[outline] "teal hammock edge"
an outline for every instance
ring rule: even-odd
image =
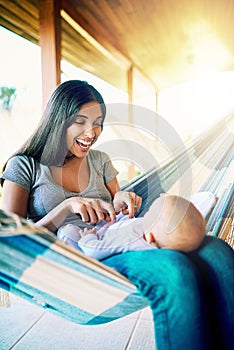
[[[1,260],[0,265],[0,286],[1,288],[27,300],[59,316],[79,324],[93,325],[110,322],[117,319],[125,316],[148,306],[147,300],[139,294],[134,286],[129,286],[124,283],[103,273],[94,269],[72,260],[51,249],[46,236],[42,236],[35,233],[32,235],[18,235],[11,237],[0,237]],[[93,313],[66,301],[62,298],[57,297],[52,293],[45,290],[47,286],[42,290],[31,285],[21,281],[22,274],[33,266],[38,257],[44,260],[44,264],[56,263],[58,266],[58,278],[60,269],[65,266],[68,276],[76,271],[81,275],[88,276],[91,282],[97,280],[110,287],[110,294],[116,289],[124,292],[124,297],[116,298],[116,303],[110,306],[101,313]],[[86,297],[90,299],[95,291],[90,285],[90,294]],[[69,288],[69,284],[64,283],[64,292]],[[14,256],[14,262],[8,258],[10,255]],[[51,272],[44,279],[53,277]],[[79,292],[79,282],[76,278],[77,289]],[[52,240],[49,236],[49,243],[57,244]],[[111,272],[111,269],[104,267]],[[102,263],[99,264],[102,269]]]

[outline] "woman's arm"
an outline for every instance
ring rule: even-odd
[[[116,216],[112,204],[106,202],[98,199],[91,199],[80,197],[72,197],[63,201],[40,220],[36,224],[36,225],[45,227],[51,231],[54,232],[63,224],[66,218],[69,213],[80,214],[83,221],[91,223],[95,223],[99,222],[105,218],[105,212],[110,216],[111,221],[115,221]],[[22,217],[27,218],[27,211],[29,196],[29,192],[25,189],[17,184],[9,180],[5,180],[3,185],[2,202],[2,209],[7,211],[12,212]]]
[[[106,202],[100,199],[92,199],[80,197],[71,197],[66,199],[53,209],[45,216],[41,220],[36,223],[38,226],[42,226],[47,228],[53,232],[57,230],[64,222],[69,213],[76,214],[80,214],[82,221],[92,224],[98,223],[104,219],[106,212],[109,216],[111,221],[115,222],[116,216],[112,204]]]
[[[2,209],[8,212],[14,213],[24,218],[28,217],[27,216],[27,211],[29,196],[29,192],[25,189],[19,185],[9,180],[5,180],[3,185],[2,198]],[[68,212],[67,207],[65,203],[61,203],[60,205],[55,208],[43,218],[39,221],[37,223],[38,226],[43,226],[52,231],[55,231],[64,221]]]
[[[111,204],[99,199],[91,199],[80,197],[72,197],[62,202],[35,224],[45,227],[51,231],[54,232],[63,224],[68,214],[71,213],[80,214],[83,222],[96,223],[106,218],[106,212],[110,219],[110,220],[114,222],[116,217],[113,206]],[[29,196],[29,192],[19,185],[6,179],[3,186],[2,203],[2,208],[7,211],[12,212],[22,217],[27,218],[27,211]],[[106,185],[111,194],[113,199],[116,212],[122,211],[125,214],[129,214],[129,217],[133,217],[135,211],[139,210],[141,203],[141,198],[134,193],[121,191],[117,179],[115,178]]]
[[[17,184],[11,181],[7,180],[5,180],[3,185],[2,196],[2,209],[6,211],[14,213],[24,218],[26,218],[27,214],[27,209],[29,196],[29,192],[25,189]]]
[[[117,178],[116,177],[111,181],[110,181],[106,186],[109,191],[111,195],[112,199],[114,199],[115,195],[119,190],[120,192],[120,186],[119,186]]]

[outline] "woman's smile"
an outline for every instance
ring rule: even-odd
[[[86,153],[95,142],[96,140],[95,136],[94,138],[87,140],[86,138],[85,140],[81,138],[77,138],[75,139],[75,143],[78,145],[81,150],[82,151],[86,151]]]

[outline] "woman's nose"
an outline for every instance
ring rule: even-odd
[[[84,135],[91,138],[95,136],[95,131],[93,127],[90,127],[84,130]]]

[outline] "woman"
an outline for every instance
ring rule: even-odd
[[[81,218],[81,225],[85,223],[93,224],[99,222],[106,216],[114,221],[116,216],[111,201],[114,197],[115,209],[120,210],[123,206],[128,207],[130,217],[134,216],[134,211],[140,209],[141,199],[133,193],[121,192],[116,178],[117,172],[106,154],[90,149],[101,134],[106,113],[106,109],[101,95],[91,86],[84,82],[76,81],[71,81],[63,84],[54,92],[47,106],[43,119],[32,136],[18,152],[16,157],[11,158],[7,165],[2,178],[6,180],[3,187],[3,209],[11,211],[36,222],[40,226],[44,226],[54,232],[65,222],[77,221],[77,213]]]
[[[116,178],[117,172],[106,154],[90,149],[101,134],[106,112],[104,101],[97,90],[85,82],[75,80],[62,83],[52,95],[40,124],[32,136],[25,144],[7,163],[2,176],[3,192],[2,203],[4,209],[33,220],[40,226],[44,226],[54,232],[65,223],[77,223],[77,214],[80,219],[79,227],[97,223],[104,219],[114,221],[118,212],[122,211],[132,217],[141,205],[141,198],[134,193],[121,191]],[[139,290],[149,301],[153,313],[157,350],[176,349],[231,349],[234,317],[234,288],[233,284],[234,268],[233,250],[221,240],[210,237],[206,237],[200,249],[186,255],[176,251],[164,250],[149,250],[123,253],[103,260],[103,263],[116,269],[137,286]]]

